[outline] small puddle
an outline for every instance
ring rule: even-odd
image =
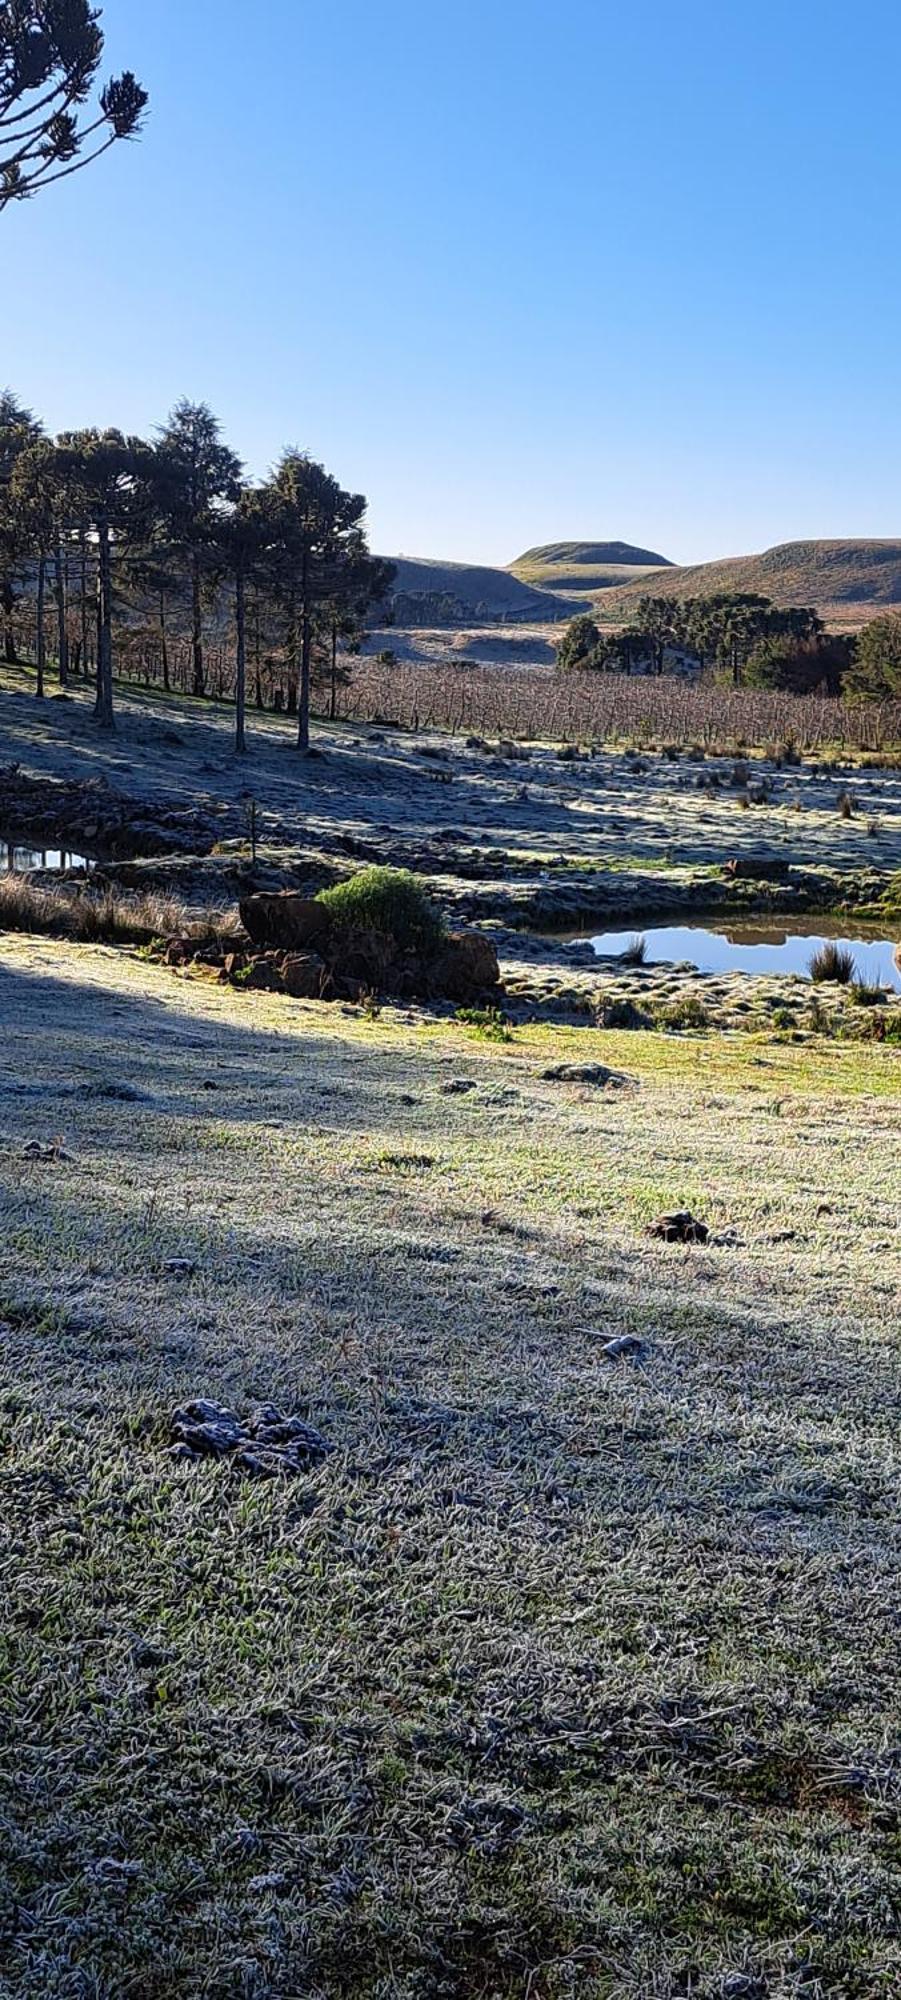
[[[769,925],[731,925],[721,931],[692,926],[671,926],[602,933],[588,938],[598,956],[620,956],[639,933],[646,942],[646,963],[689,963],[703,973],[794,974],[809,978],[810,957],[826,940],[839,942],[853,953],[858,978],[866,983],[901,991],[901,967],[895,962],[896,942],[880,937],[850,937],[820,922],[791,932]]]
[[[73,850],[36,847],[23,843],[0,840],[0,872],[26,873],[75,869],[92,870],[96,864],[92,859]]]

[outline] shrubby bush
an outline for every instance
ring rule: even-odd
[[[411,872],[383,866],[370,866],[326,890],[320,891],[317,901],[326,909],[334,929],[366,929],[391,938],[401,950],[410,950],[427,957],[435,953],[443,941],[446,932],[443,919],[420,882]]]

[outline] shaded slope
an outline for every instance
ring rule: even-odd
[[[397,572],[390,596],[398,623],[435,625],[502,620],[523,622],[556,621],[578,607],[571,594],[562,598],[548,590],[537,590],[507,570],[483,566],[407,558],[393,558]]]

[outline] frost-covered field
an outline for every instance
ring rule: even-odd
[[[886,1996],[899,1988],[898,1344],[901,1055],[889,1048],[525,1027],[497,1046],[453,1024],[387,1010],[376,1018],[183,980],[120,951],[7,936],[0,955],[2,1237],[3,1887],[0,1989],[10,2000],[189,1996],[472,1996]],[[272,1482],[169,1456],[169,1413],[196,1394],[244,1411],[266,1399],[309,1418],[333,1447],[319,1470]],[[712,1225],[710,1247],[666,1247],[642,1235],[657,1209],[684,1203]],[[543,1079],[558,1060],[603,1062],[628,1081],[604,1086]]]

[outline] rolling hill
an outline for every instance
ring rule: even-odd
[[[626,584],[670,565],[667,558],[645,549],[619,541],[597,542],[573,542],[547,544],[530,549],[510,564],[510,572],[521,581],[534,587],[591,598],[598,592]]]
[[[397,573],[391,592],[392,609],[398,625],[431,626],[501,622],[536,623],[569,617],[580,608],[580,599],[573,593],[555,595],[549,590],[538,590],[507,569],[400,557],[393,559]]]
[[[710,595],[722,591],[756,592],[781,605],[813,605],[829,625],[853,627],[889,608],[901,608],[901,540],[827,540],[784,543],[756,555],[723,559],[701,565],[674,567],[654,573],[653,581],[630,580],[615,590],[605,592],[598,608],[605,619],[621,621],[628,617],[637,597],[650,587],[657,593],[681,597]]]

